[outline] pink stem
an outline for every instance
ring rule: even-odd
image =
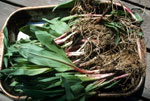
[[[88,74],[92,74],[96,73],[94,74],[99,73],[99,70],[91,70],[93,71],[81,69],[75,66],[72,67],[77,71],[81,73]]]
[[[81,45],[77,45],[70,47],[65,50],[67,52],[71,52],[77,50],[80,46]]]
[[[114,81],[118,79],[124,78],[130,75],[128,74],[125,74],[115,77],[108,82],[110,82]]]
[[[133,18],[137,21],[137,18],[136,17],[130,9],[125,6],[123,6],[124,9],[129,13],[130,13]]]
[[[65,34],[63,34],[60,36],[54,39],[54,41],[64,38],[67,34],[66,32]]]
[[[89,74],[88,77],[94,77],[96,79],[101,79],[112,76],[115,74],[113,73],[108,73],[106,74]]]
[[[78,32],[76,31],[74,32],[73,32],[65,37],[61,39],[57,40],[59,39],[55,40],[54,40],[56,44],[61,44],[65,42],[67,40],[72,36],[76,34]]]

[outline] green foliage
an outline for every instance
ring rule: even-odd
[[[142,24],[143,20],[139,14],[135,12],[133,12],[136,17],[138,22],[141,24]]]
[[[8,31],[7,27],[5,27],[3,33],[4,33],[4,37],[3,42],[4,40],[4,45],[5,51],[8,47],[8,43],[9,45],[8,40]]]
[[[125,16],[126,12],[122,10],[115,10],[111,11],[111,14],[114,15],[121,16]]]
[[[74,71],[74,65],[70,59],[66,55],[63,49],[54,42],[54,39],[67,32],[70,31],[70,27],[77,23],[79,15],[73,15],[71,16],[65,17],[61,19],[58,17],[50,20],[46,19],[42,19],[46,22],[42,27],[31,25],[27,25],[20,28],[20,31],[30,36],[30,39],[24,39],[12,44],[9,44],[8,39],[8,31],[6,27],[4,30],[4,44],[5,48],[4,63],[6,67],[10,66],[10,68],[7,68],[0,71],[0,79],[7,78],[11,79],[12,81],[10,85],[14,91],[23,94],[27,96],[27,100],[30,96],[32,100],[39,101],[44,100],[49,97],[51,101],[85,101],[88,94],[104,86],[108,89],[116,85],[120,81],[117,81],[109,85],[108,84],[110,83],[109,79],[100,81],[99,79],[93,77],[88,74],[82,74],[78,72]],[[115,40],[116,46],[119,42],[119,30],[125,33],[121,24],[116,22],[108,22],[104,25],[113,29],[116,33],[116,42]],[[57,6],[53,10],[53,11],[58,8],[72,7],[77,0],[70,0]],[[123,12],[111,12],[121,16]],[[68,22],[73,19],[75,19],[73,22]],[[143,35],[140,32],[139,35]]]
[[[49,51],[46,50],[42,48],[32,44],[23,44],[20,49],[19,52],[22,56],[28,60],[28,61],[37,65],[44,66],[48,66],[53,68],[57,70],[58,71],[62,72],[64,71],[73,70],[70,66],[66,65],[68,64],[72,65],[71,61],[67,58],[63,56],[65,55],[56,54],[55,52]]]
[[[116,41],[115,42],[117,46],[118,44],[120,39],[119,36],[119,29],[117,28],[121,27],[116,23],[112,22],[108,23],[107,23],[104,25],[115,30],[116,32]]]
[[[3,32],[4,34],[4,40],[3,38],[4,46],[4,50],[6,54],[9,44],[8,39],[8,31],[7,27],[5,27]],[[5,67],[7,68],[8,66],[8,59],[5,55],[4,58],[5,59],[3,59]]]
[[[58,35],[60,35],[64,34],[64,33],[69,31],[70,29],[69,25],[64,22],[65,21],[57,20],[60,18],[55,18],[51,20],[48,20],[44,18],[43,20],[50,24],[51,25],[49,25],[51,29],[55,31]]]
[[[60,4],[54,8],[53,9],[52,11],[54,11],[58,8],[68,8],[69,6],[69,8],[74,6],[74,5],[77,0],[67,0],[67,1]]]

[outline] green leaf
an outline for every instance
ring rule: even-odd
[[[84,82],[97,80],[97,78],[93,77],[89,77],[88,75],[84,74],[76,74],[74,75],[80,79],[80,80]]]
[[[58,81],[54,83],[43,89],[49,89],[54,88],[60,86],[61,86],[62,81],[61,83],[61,81]]]
[[[5,67],[6,69],[8,66],[8,57],[4,56],[3,59]]]
[[[68,80],[66,81],[68,81],[70,85],[73,85],[77,83],[82,83],[82,81],[80,80],[81,79],[75,76],[74,75],[74,74],[69,73],[71,74],[65,73],[56,73],[55,75],[58,77],[66,77],[64,78]]]
[[[13,81],[10,85],[11,87],[15,87],[19,82],[15,81]]]
[[[50,23],[50,28],[55,31],[60,35],[64,34],[64,33],[69,31],[70,29],[69,25],[62,21],[59,21],[58,18],[55,18],[51,20],[43,19],[43,20],[49,23]]]
[[[50,50],[57,53],[61,55],[64,55],[66,57],[64,50],[59,47],[53,40],[53,39],[50,34],[44,31],[36,31],[35,33],[38,40],[45,46]]]
[[[10,57],[14,55],[13,54],[18,52],[19,48],[20,45],[14,44],[15,45],[10,45],[12,46],[8,47],[7,52],[4,56]]]
[[[86,86],[85,91],[88,92],[98,89],[106,84],[103,80],[101,81],[96,81],[91,83]]]
[[[63,22],[71,20],[76,18],[80,15],[69,15],[71,16],[64,17],[60,20],[63,21]]]
[[[105,23],[105,27],[106,26],[115,30],[116,32],[116,37],[115,44],[118,45],[120,39],[119,36],[119,32],[118,28],[120,28],[120,27],[117,23],[111,22],[109,23]]]
[[[18,57],[13,60],[19,64],[23,64],[28,63],[27,59],[20,57]]]
[[[25,25],[27,26],[22,26],[24,27],[20,28],[20,31],[28,35],[33,39],[37,38],[36,37],[35,32],[40,31],[44,31],[49,33],[49,34],[52,38],[56,38],[57,35],[58,37],[57,33],[49,31],[52,30],[47,28],[31,25]],[[56,33],[56,37],[55,35]]]
[[[62,3],[58,5],[54,8],[53,9],[52,11],[54,11],[58,8],[64,8],[73,7],[75,3],[77,0],[67,0],[67,1]]]
[[[112,16],[113,15],[124,16],[125,16],[126,12],[123,10],[115,10],[111,11]]]
[[[134,12],[133,12],[137,19],[140,24],[144,21],[143,20],[138,13]]]
[[[29,67],[25,68],[13,68],[5,69],[1,71],[0,72],[1,73],[5,74],[3,75],[14,76],[25,75],[29,76],[33,76],[41,74],[52,70],[51,68],[36,68]]]
[[[59,54],[57,54],[51,51],[48,51],[42,48],[35,45],[29,44],[25,44],[23,45],[22,45],[19,51],[20,54],[29,61],[37,65],[44,66],[48,66],[53,68],[58,71],[62,72],[66,71],[73,70],[73,68],[69,66],[73,65],[71,61],[67,58]]]
[[[76,82],[75,84],[71,86],[71,89],[74,95],[78,96],[79,94],[83,93],[84,89],[84,86],[79,82],[80,83]]]
[[[8,47],[8,30],[6,26],[3,31],[4,35],[4,40],[3,38],[4,43],[4,47],[6,51]]]
[[[138,34],[139,36],[143,36],[143,32],[139,32]]]
[[[72,101],[75,97],[73,94],[69,84],[67,80],[67,78],[66,80],[63,76],[62,78],[62,81],[64,85],[65,89],[65,90],[67,101]]]
[[[37,82],[53,82],[51,81],[56,80],[60,78],[58,77],[51,77],[43,79],[42,79]]]
[[[105,88],[105,89],[109,89],[116,85],[116,84],[120,82],[120,80],[118,80],[114,82],[113,83],[106,87]]]

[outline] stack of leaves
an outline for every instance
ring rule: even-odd
[[[112,7],[108,9],[106,8],[102,14],[97,14],[97,12],[96,3],[91,2],[91,0],[86,0],[78,1],[74,0],[70,0],[58,6],[54,10],[58,7],[68,7],[76,4],[71,12],[76,13],[67,17],[61,18],[57,17],[50,20],[44,19],[45,23],[42,27],[31,25],[27,25],[20,28],[20,31],[30,36],[30,39],[23,39],[10,44],[8,41],[8,32],[6,27],[4,31],[5,36],[4,41],[5,50],[4,61],[5,69],[0,71],[0,79],[10,83],[11,91],[15,92],[20,96],[25,95],[26,99],[39,100],[46,100],[50,99],[52,101],[85,101],[87,98],[98,94],[100,90],[105,91],[121,92],[119,90],[128,89],[124,91],[126,91],[134,87],[138,82],[133,85],[130,83],[135,83],[135,77],[140,78],[139,73],[143,73],[143,68],[138,55],[136,41],[137,38],[142,38],[143,35],[140,28],[136,25],[134,20],[128,13],[123,10],[116,10]],[[118,91],[114,88],[118,86]],[[88,4],[91,9],[86,7]],[[119,85],[124,84],[124,87]],[[84,1],[85,5],[82,2]]]

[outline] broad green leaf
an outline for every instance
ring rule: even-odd
[[[14,59],[14,61],[20,64],[23,64],[28,63],[27,59],[20,57],[18,57]]]
[[[49,33],[49,34],[52,38],[56,38],[57,35],[58,37],[57,33],[49,31],[52,30],[47,28],[31,25],[25,25],[27,26],[22,26],[24,27],[20,28],[20,31],[28,35],[33,39],[37,38],[36,37],[35,32],[40,31],[44,31]],[[56,33],[56,37],[55,35]]]
[[[73,68],[69,66],[73,65],[71,61],[67,58],[61,55],[55,53],[51,51],[48,51],[42,48],[35,45],[29,44],[25,44],[23,45],[22,45],[19,51],[20,54],[29,61],[37,65],[44,66],[48,66],[53,68],[58,71],[62,72],[66,71],[73,70]]]
[[[58,77],[66,77],[64,78],[68,80],[66,81],[68,81],[70,85],[73,85],[77,83],[82,83],[82,81],[80,80],[81,79],[75,76],[74,75],[74,74],[60,73],[59,73],[54,74]]]
[[[43,79],[42,79],[37,82],[51,82],[51,81],[59,79],[59,77],[51,77]]]
[[[36,69],[28,67],[29,68],[24,69],[26,68],[9,68],[8,70],[8,68],[1,71],[0,72],[1,73],[2,73],[9,76],[16,76],[23,75],[32,76],[41,74],[46,72],[51,71],[51,68],[40,68]]]
[[[4,43],[4,49],[5,53],[7,53],[8,45],[9,47],[8,42],[8,30],[6,26],[3,31],[4,35],[3,41]],[[8,57],[4,56],[3,61],[6,68],[8,67]]]
[[[24,33],[30,36],[31,38],[35,38],[35,33],[34,35],[35,31],[40,30],[36,28],[38,27],[37,26],[31,25],[27,25],[22,27],[19,29],[19,30]]]
[[[8,66],[8,57],[4,56],[3,59],[5,67],[6,69]]]
[[[71,86],[71,91],[72,89],[73,94],[78,96],[79,94],[83,93],[84,89],[84,86],[79,82],[80,83],[76,82],[75,84]]]
[[[70,85],[66,78],[62,77],[62,81],[64,85],[65,89],[66,97],[67,101],[72,101],[75,97],[73,94],[72,89],[71,91]]]
[[[61,83],[61,81],[58,81],[54,83],[43,89],[49,89],[54,88],[60,86],[61,86],[62,81]]]
[[[89,75],[83,74],[76,74],[75,76],[79,78],[80,80],[84,82],[97,80],[97,78],[91,77],[87,76]]]
[[[85,91],[88,92],[98,89],[106,84],[110,83],[106,81],[105,83],[102,79],[102,81],[96,81],[91,83],[86,86]]]
[[[3,38],[4,43],[4,47],[6,51],[8,47],[8,30],[6,26],[3,31],[4,35],[4,40]]]
[[[56,18],[51,20],[43,19],[43,20],[49,23],[50,23],[50,28],[55,31],[60,35],[64,34],[64,33],[69,31],[70,29],[69,25],[62,21],[58,20],[58,18],[56,19]]]
[[[19,82],[15,81],[13,81],[10,85],[11,87],[15,87]]]
[[[58,8],[64,8],[73,7],[75,3],[77,0],[68,0],[60,4],[54,8],[53,9],[52,11],[54,11]]]
[[[19,48],[19,45],[15,44],[13,45],[11,45],[8,49],[6,54],[4,55],[8,57],[14,56],[13,55],[13,54],[18,52]]]
[[[56,52],[58,54],[62,55],[66,57],[64,50],[59,47],[53,40],[53,39],[50,34],[44,31],[36,31],[35,33],[38,40],[51,51]]]

